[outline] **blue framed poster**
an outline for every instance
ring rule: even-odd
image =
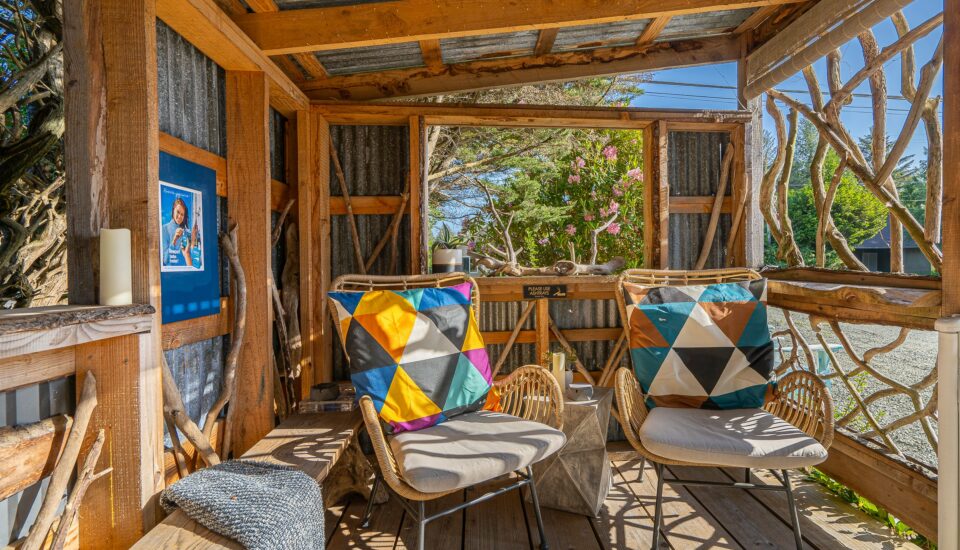
[[[217,220],[216,171],[161,151],[159,171],[159,216],[162,322],[168,323],[220,313],[220,286]]]

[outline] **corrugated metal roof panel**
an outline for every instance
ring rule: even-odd
[[[487,59],[532,55],[535,47],[538,35],[538,31],[525,31],[520,32],[446,39],[440,40],[444,63],[448,64]]]
[[[723,34],[737,27],[756,11],[756,7],[736,10],[725,10],[677,16],[671,19],[656,41],[702,38]]]
[[[604,47],[613,47],[633,44],[652,20],[645,19],[643,20],[625,21],[596,25],[589,25],[563,28],[559,30],[552,50],[557,52]]]
[[[338,75],[417,67],[424,66],[419,44],[415,42],[399,44],[353,48],[320,52],[314,54],[330,75]]]

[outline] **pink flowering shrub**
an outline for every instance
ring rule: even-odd
[[[643,146],[640,131],[620,130],[577,130],[566,155],[551,159],[539,167],[515,171],[504,181],[502,191],[495,201],[503,218],[515,213],[510,229],[515,248],[523,249],[518,260],[524,265],[547,266],[558,260],[569,258],[569,244],[573,242],[579,262],[589,262],[593,233],[597,230],[598,262],[603,263],[617,256],[623,256],[627,267],[640,267],[643,262]],[[481,243],[489,243],[501,248],[501,240],[494,225],[487,217],[476,217],[466,223],[464,229]]]

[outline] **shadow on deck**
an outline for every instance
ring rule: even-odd
[[[664,548],[793,548],[793,540],[788,518],[785,497],[782,493],[711,488],[671,488],[666,486],[664,505]],[[651,546],[656,474],[648,464],[641,479],[638,460],[615,460],[613,485],[599,517],[592,518],[544,508],[544,520],[550,549],[647,549]],[[532,508],[519,494],[513,492],[428,524],[426,549],[490,549],[505,550],[538,548],[539,540]],[[805,547],[812,549],[864,548],[884,549],[917,547],[896,537],[888,528],[794,471],[793,480],[800,508]],[[328,548],[393,549],[416,548],[416,527],[391,494],[391,500],[376,508],[369,529],[358,526],[367,501],[357,496],[328,511]],[[672,475],[728,482],[743,473],[718,469],[670,467]],[[468,490],[427,504],[427,514],[479,494],[474,490]],[[774,479],[768,472],[759,472],[757,476],[768,483]]]

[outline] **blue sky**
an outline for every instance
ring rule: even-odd
[[[660,71],[650,74],[654,82],[644,84],[645,93],[631,104],[637,107],[711,109],[735,109],[737,105],[735,89],[694,87],[655,83],[658,81],[735,87],[737,80],[736,62]],[[849,130],[858,137],[869,132],[872,125],[870,97],[855,97],[853,103],[843,110],[843,119]],[[943,10],[943,0],[917,0],[903,10],[912,28]],[[842,47],[842,76],[845,81],[863,66],[863,55],[857,39]],[[907,101],[891,99],[888,103],[887,129],[891,139],[896,139],[905,120],[910,105]],[[918,79],[920,68],[929,61],[942,34],[941,27],[919,41],[915,48]],[[900,56],[885,65],[889,96],[900,96]],[[873,28],[882,49],[896,40],[898,34],[889,19]],[[781,90],[803,90],[803,93],[791,93],[794,97],[809,103],[805,80],[798,74],[777,86]],[[912,140],[907,153],[920,157],[924,155],[926,140],[921,124]],[[822,87],[826,88],[826,62],[820,59],[815,65]],[[931,95],[942,95],[942,74],[938,78]],[[865,82],[855,92],[869,95],[869,84]],[[764,113],[764,129],[772,129],[772,123],[768,114]]]

